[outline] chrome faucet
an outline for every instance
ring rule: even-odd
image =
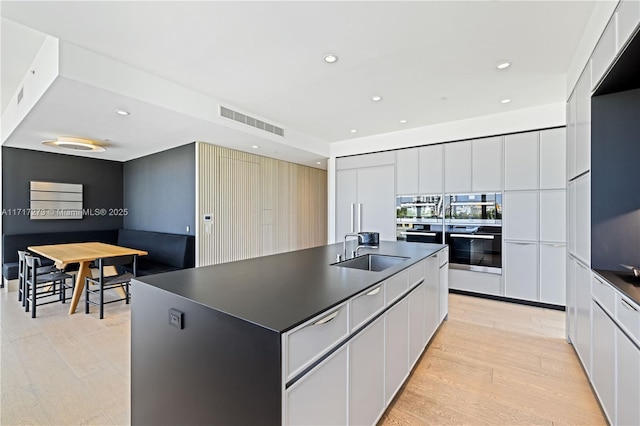
[[[354,258],[358,256],[358,251],[362,248],[368,247],[365,245],[358,245],[354,251],[352,251],[352,257],[354,257]]]
[[[343,242],[343,252],[344,260],[346,260],[347,259],[346,242],[349,236],[350,237],[356,237],[358,238],[358,242],[360,242],[360,235],[357,233],[349,233],[345,234]],[[361,247],[359,245],[358,247],[353,253],[357,253],[357,249]]]

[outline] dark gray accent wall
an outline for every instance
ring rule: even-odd
[[[31,220],[27,214],[12,214],[14,209],[28,209],[30,205],[30,180],[83,184],[83,209],[121,209],[123,205],[123,166],[121,162],[6,147],[2,147],[2,207],[4,214],[2,224],[2,234],[38,233],[117,229],[123,227],[123,217],[113,210],[113,215],[105,215],[85,216],[81,219]]]
[[[127,162],[124,165],[124,203],[129,213],[124,219],[124,227],[129,229],[191,235],[195,235],[195,181],[196,177],[195,148],[195,142]]]
[[[591,189],[591,219],[592,269],[624,270],[621,264],[640,266],[640,88],[601,96],[594,96],[592,100]]]

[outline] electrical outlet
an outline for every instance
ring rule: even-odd
[[[173,326],[179,329],[183,329],[184,327],[184,313],[173,308],[172,307],[169,311],[169,317],[168,319],[169,325]]]

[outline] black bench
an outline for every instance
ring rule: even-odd
[[[137,266],[137,275],[142,276],[166,272],[194,267],[195,263],[195,237],[188,235],[173,234],[156,232],[120,229],[118,233],[117,245],[125,247],[147,251],[148,255],[138,257]]]
[[[30,234],[25,234],[3,235],[2,254],[2,275],[7,280],[17,279],[18,273],[18,250],[26,250],[30,246],[70,243],[89,242],[101,242],[111,244],[116,244],[118,237],[118,229],[112,230],[84,231],[61,232]],[[44,257],[42,260],[44,265],[54,263]]]

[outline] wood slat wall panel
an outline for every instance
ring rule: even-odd
[[[196,234],[198,247],[197,266],[203,266],[327,244],[327,176],[325,171],[204,143],[198,143],[197,169],[198,189],[198,213]],[[212,215],[212,222],[204,222],[204,214]]]

